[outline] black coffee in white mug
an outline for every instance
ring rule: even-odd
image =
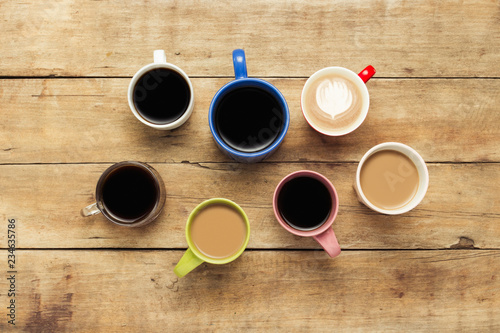
[[[134,105],[140,115],[148,121],[155,124],[165,124],[172,123],[179,119],[186,111],[189,105],[191,94],[189,86],[185,79],[177,72],[171,69],[165,68],[157,68],[143,74],[137,81],[133,90],[133,97]]]
[[[144,66],[135,74],[130,83],[128,91],[128,97],[129,107],[139,121],[147,125],[154,128],[166,130],[174,129],[182,125],[190,116],[194,107],[194,103],[193,88],[189,78],[183,70],[174,65],[166,62],[165,52],[157,49],[154,53],[154,63]]]

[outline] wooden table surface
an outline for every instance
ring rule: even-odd
[[[302,331],[425,331],[500,332],[500,1],[402,1],[380,0],[330,1],[315,0],[209,1],[76,1],[4,1],[0,1],[0,192],[1,243],[0,332],[67,332]],[[280,150],[262,163],[249,165],[232,162],[217,149],[209,130],[207,118],[209,104],[216,91],[233,78],[231,51],[236,48],[245,49],[249,76],[267,79],[283,93],[290,107],[291,125]],[[416,209],[399,217],[376,214],[358,202],[352,186],[358,161],[370,147],[385,141],[399,141],[416,149],[427,162],[431,182],[426,197]],[[372,102],[367,119],[357,131],[337,139],[319,135],[308,126],[300,111],[300,92],[308,76],[326,66],[343,66],[358,72],[371,63],[378,71],[367,84]],[[288,234],[273,217],[272,194],[277,183],[288,173],[302,169],[316,170],[330,179],[340,195],[340,212],[333,226],[343,251],[339,257],[331,260],[315,241]],[[101,173],[111,164],[127,159],[150,163],[164,177],[167,193],[165,212],[151,225],[133,230],[111,224],[101,215],[83,219],[78,211],[94,201],[95,185]],[[239,203],[250,218],[251,236],[247,251],[233,263],[221,266],[205,264],[178,281],[172,271],[187,246],[184,229],[188,214],[201,200],[221,196]],[[152,61],[154,49],[165,49],[168,61],[180,66],[193,80],[196,107],[187,123],[174,131],[153,130],[136,120],[127,105],[126,90],[135,71]],[[8,219],[16,221],[15,297],[8,296]],[[15,299],[15,326],[8,324],[9,303]]]

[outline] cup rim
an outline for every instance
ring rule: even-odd
[[[356,187],[357,193],[369,208],[377,212],[388,215],[397,215],[405,213],[415,208],[424,198],[429,186],[429,175],[427,165],[421,156],[417,151],[405,144],[397,142],[385,142],[377,145],[368,150],[363,156],[358,164],[356,175]],[[361,170],[366,160],[371,156],[377,152],[386,150],[391,150],[400,152],[406,156],[415,164],[419,177],[419,187],[414,197],[406,204],[396,209],[384,209],[375,205],[369,201],[363,192],[360,182],[360,176]]]
[[[363,123],[367,116],[369,108],[370,102],[368,89],[363,81],[358,74],[347,68],[338,66],[332,66],[323,68],[317,71],[308,78],[302,90],[301,97],[301,111],[306,121],[313,129],[322,134],[330,136],[342,136],[350,133],[357,129]],[[350,126],[342,130],[334,131],[327,131],[317,126],[310,118],[305,110],[304,102],[306,91],[318,77],[324,74],[326,72],[339,73],[344,77],[346,77],[357,86],[360,91],[363,100],[361,114],[356,121]]]
[[[222,198],[212,198],[202,202],[195,207],[191,212],[186,223],[185,232],[187,242],[189,247],[195,256],[204,261],[213,264],[225,264],[233,261],[239,257],[245,250],[248,244],[250,235],[250,224],[247,216],[243,209],[239,205],[232,201],[228,199]],[[244,242],[240,249],[234,254],[229,257],[217,259],[209,257],[200,252],[191,239],[190,230],[191,225],[194,218],[198,213],[201,210],[208,206],[212,205],[215,204],[224,204],[238,211],[243,218],[246,226],[247,230]]]
[[[150,222],[151,222],[162,212],[165,202],[161,200],[162,187],[165,187],[160,175],[153,172],[154,168],[143,162],[131,161],[123,161],[114,164],[107,168],[101,175],[97,183],[95,192],[96,200],[96,205],[103,215],[110,221],[118,225],[132,227],[141,226]],[[130,222],[124,222],[117,219],[114,215],[109,212],[104,203],[102,196],[102,188],[107,177],[115,170],[122,167],[131,165],[136,166],[148,172],[148,173],[155,181],[155,186],[160,200],[156,201],[154,206],[149,213],[134,221]],[[159,211],[157,212],[158,207],[160,207]]]
[[[290,119],[289,109],[285,99],[281,92],[269,82],[255,78],[239,78],[229,82],[219,89],[212,99],[209,109],[208,117],[210,130],[214,139],[218,145],[233,155],[244,158],[253,158],[265,155],[271,152],[279,146],[284,139],[289,127]],[[251,83],[255,86],[261,87],[264,86],[274,94],[277,96],[283,107],[283,111],[284,121],[283,128],[280,134],[271,145],[262,150],[255,152],[241,152],[231,147],[224,142],[215,129],[215,122],[213,119],[215,115],[215,107],[218,100],[231,89],[236,89],[242,86],[247,86],[248,83]]]
[[[136,118],[144,124],[153,128],[164,130],[170,130],[178,127],[185,123],[192,113],[194,106],[194,91],[191,80],[183,70],[177,66],[170,63],[151,63],[144,66],[137,71],[132,78],[129,84],[128,91],[128,101],[129,107]],[[135,107],[133,99],[133,90],[139,78],[146,73],[157,68],[166,68],[174,71],[181,75],[188,84],[190,92],[190,99],[187,107],[181,117],[172,122],[161,124],[152,123],[142,117]]]
[[[309,170],[300,170],[291,173],[284,177],[279,183],[275,189],[273,196],[273,210],[276,218],[282,227],[291,233],[299,236],[308,237],[312,237],[321,234],[330,228],[337,216],[339,208],[339,200],[337,192],[330,180],[323,175],[317,172]],[[327,188],[329,190],[332,201],[332,211],[327,220],[319,227],[315,229],[307,231],[295,229],[283,220],[279,211],[277,202],[280,191],[285,184],[292,179],[303,176],[310,177],[321,181]]]

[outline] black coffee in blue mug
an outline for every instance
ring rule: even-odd
[[[247,87],[234,90],[222,97],[215,114],[215,126],[217,131],[225,143],[234,149],[244,152],[257,152],[270,146],[277,138],[283,129],[284,123],[284,116],[278,100],[267,91],[254,87]]]
[[[260,161],[274,152],[282,142],[289,125],[289,114],[288,107],[284,98],[277,88],[263,80],[247,77],[245,55],[243,50],[233,50],[233,62],[236,79],[227,84],[218,91],[211,103],[209,114],[209,124],[215,141],[221,150],[235,160],[248,163]]]

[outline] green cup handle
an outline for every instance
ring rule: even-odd
[[[188,248],[186,252],[184,254],[181,259],[177,264],[174,269],[174,273],[180,278],[181,278],[204,262],[203,260],[199,258],[194,254],[190,248]]]

